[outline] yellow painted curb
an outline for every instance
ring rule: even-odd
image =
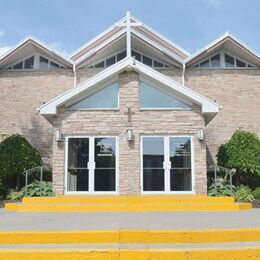
[[[88,249],[52,249],[39,250],[35,249],[21,250],[4,249],[0,250],[0,259],[7,260],[28,259],[26,260],[56,259],[60,259],[64,260],[68,259],[73,260],[83,259],[102,260],[148,260],[170,259],[179,260],[188,260],[194,259],[198,260],[211,259],[230,259],[234,260],[239,259],[260,259],[260,249],[258,246],[257,248],[239,249],[196,249],[192,250],[188,249],[179,250],[161,249],[132,250],[124,249]]]
[[[227,229],[205,230],[122,230],[100,231],[0,231],[0,244],[57,244],[84,244],[91,243],[96,244],[101,243],[105,244],[118,243],[141,243],[145,244],[166,243],[207,243],[230,242],[249,242],[260,241],[260,228],[253,228],[249,229]]]
[[[131,204],[156,203],[160,204],[169,203],[209,203],[213,202],[218,203],[234,203],[234,197],[215,197],[196,195],[182,195],[180,196],[174,195],[150,196],[141,195],[129,196],[115,195],[113,196],[102,197],[94,196],[82,196],[78,197],[74,196],[52,197],[27,197],[23,198],[23,203],[34,204],[40,204],[47,203],[45,204],[55,203],[53,204],[60,203],[62,204],[67,203],[86,203],[101,204],[108,203],[112,204],[119,203],[127,204],[127,203]]]

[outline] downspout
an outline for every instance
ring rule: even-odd
[[[186,67],[184,62],[183,64],[183,68],[182,75],[182,85],[185,85],[185,71]]]
[[[74,88],[77,84],[77,79],[76,68],[75,64],[73,64],[73,68],[74,80]]]

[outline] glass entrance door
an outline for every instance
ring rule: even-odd
[[[165,136],[161,137],[142,137],[142,182],[143,192],[163,192],[167,193],[174,192],[192,192],[192,153],[191,144],[192,138],[189,136]]]
[[[69,137],[67,140],[67,149],[66,190],[68,192],[90,192],[88,193],[97,192],[116,192],[116,187],[117,171],[116,138],[112,137]]]

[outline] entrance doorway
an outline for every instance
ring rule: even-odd
[[[67,149],[66,156],[67,157],[66,164],[66,185],[65,183],[67,193],[81,192],[82,193],[105,193],[109,192],[113,193],[117,191],[117,138],[116,137],[67,137],[66,142]]]
[[[144,136],[141,141],[142,143],[142,165],[141,169],[142,193],[193,193],[194,191],[193,185],[194,181],[193,164],[193,141],[191,136]]]

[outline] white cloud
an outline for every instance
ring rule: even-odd
[[[0,37],[4,36],[5,35],[5,31],[4,30],[0,30]]]
[[[59,53],[68,58],[69,56],[70,58],[70,53],[63,49],[62,44],[63,43],[57,42],[52,42],[48,44],[49,46],[55,50],[57,50]]]
[[[0,57],[5,54],[5,53],[11,49],[11,47],[9,46],[3,46],[5,47],[0,47]]]

